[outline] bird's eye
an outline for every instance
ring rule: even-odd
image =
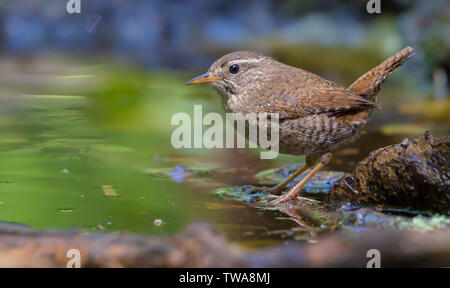
[[[230,66],[229,70],[231,74],[235,74],[238,73],[239,69],[239,66],[236,64],[234,64]]]

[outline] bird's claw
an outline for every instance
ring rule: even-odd
[[[298,194],[289,193],[289,192],[285,194],[280,196],[273,195],[269,195],[265,198],[267,198],[267,200],[271,200],[268,198],[275,199],[268,203],[268,206],[273,206],[273,205],[282,203],[288,200],[292,200],[297,199],[297,200],[315,203],[321,202],[316,200],[300,196],[296,195]]]
[[[268,203],[269,206],[273,206],[273,205],[281,203],[291,199],[295,199],[296,195],[291,195],[290,193],[286,193],[286,194],[279,196],[274,195],[270,195],[270,198],[271,198],[275,197],[276,198]],[[269,197],[269,196],[267,197],[268,199]]]

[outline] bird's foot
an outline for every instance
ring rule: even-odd
[[[283,195],[278,196],[272,194],[267,196],[266,199],[270,201],[267,206],[270,206],[284,202],[288,200],[292,200],[296,199],[302,201],[315,202],[319,202],[316,200],[300,196],[298,196],[298,191],[296,191],[295,187],[290,190],[290,191]]]
[[[287,200],[294,199],[297,197],[298,192],[295,191],[294,192],[292,188],[291,190],[283,195],[278,196],[276,195],[271,195],[267,197],[268,200],[273,199],[275,199],[271,201],[267,204],[270,206],[287,201]]]

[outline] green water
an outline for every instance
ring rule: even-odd
[[[212,193],[213,189],[235,185],[250,184],[255,181],[253,175],[261,170],[302,161],[301,157],[283,156],[273,161],[260,161],[258,151],[221,149],[210,150],[204,149],[178,150],[173,148],[170,141],[171,133],[175,127],[170,125],[172,114],[179,112],[193,113],[193,104],[203,104],[203,112],[221,111],[220,99],[212,89],[207,87],[187,87],[182,84],[193,75],[164,72],[147,72],[129,67],[102,63],[88,66],[59,60],[45,61],[34,60],[30,65],[14,66],[12,70],[2,71],[0,97],[0,221],[17,222],[39,228],[78,228],[90,231],[124,231],[153,234],[175,233],[192,220],[208,220],[230,240],[250,246],[267,244],[285,239],[278,234],[268,232],[292,228],[298,225],[279,212],[257,210],[242,204],[220,199]],[[379,137],[380,129],[368,127],[369,137],[363,137],[361,144],[350,146],[360,150],[356,155],[338,157],[331,168],[347,171],[353,169],[348,164],[364,157],[370,150],[400,140],[403,136]],[[215,172],[209,173],[202,177],[184,178],[184,169],[175,167],[179,166],[213,168]],[[148,171],[163,168],[173,172],[173,179],[153,176]],[[162,220],[162,225],[156,225],[154,220]]]
[[[170,140],[171,133],[175,127],[170,125],[172,114],[183,111],[192,114],[194,104],[202,104],[205,113],[209,111],[220,111],[220,100],[206,87],[186,89],[184,76],[164,73],[146,73],[129,68],[106,65],[77,67],[79,74],[68,75],[65,66],[55,73],[49,73],[36,83],[20,85],[4,85],[0,99],[0,220],[20,223],[40,228],[69,228],[76,227],[87,230],[124,231],[155,234],[174,233],[193,220],[210,220],[220,230],[228,231],[231,236],[236,231],[247,230],[267,221],[267,216],[241,205],[221,201],[210,192],[220,184],[204,181],[183,181],[183,174],[173,176],[175,180],[153,177],[148,174],[147,169],[171,168],[181,165],[216,168],[225,167],[223,159],[229,158],[230,151],[186,150],[177,150],[172,147]],[[249,217],[253,221],[236,223],[236,211]],[[26,78],[27,73],[20,71],[14,76]],[[38,61],[36,69],[45,70]],[[162,225],[155,225],[155,220],[162,220]],[[232,151],[235,159],[243,158]],[[115,195],[107,195],[111,189]],[[255,152],[251,159],[257,158]]]

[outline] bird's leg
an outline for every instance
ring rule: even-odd
[[[297,177],[309,168],[312,166],[308,163],[304,163],[306,164],[304,165],[293,173],[286,179],[284,181],[273,187],[255,187],[251,190],[254,191],[258,191],[267,192],[274,195],[281,195],[282,192],[286,186],[290,183]]]
[[[289,199],[295,199],[303,186],[322,168],[330,162],[332,158],[332,154],[330,153],[326,153],[321,156],[320,161],[308,174],[287,193],[270,202],[269,201],[269,205],[273,205],[274,204],[283,202]]]
[[[285,180],[274,187],[268,190],[271,194],[277,195],[281,195],[283,189],[297,177],[309,168],[311,166],[307,163],[306,162],[303,166],[293,173]]]

